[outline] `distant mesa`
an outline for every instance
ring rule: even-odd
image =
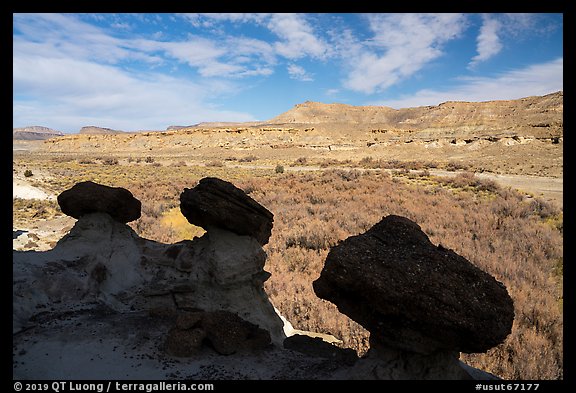
[[[116,130],[108,128],[103,127],[91,126],[86,126],[81,128],[81,129],[78,134],[98,135],[119,134],[125,133],[125,131]]]
[[[50,128],[42,126],[29,126],[27,127],[17,128],[13,128],[13,140],[44,140],[56,137],[65,136],[61,131],[54,130]]]

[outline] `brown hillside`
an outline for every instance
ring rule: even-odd
[[[397,131],[443,133],[472,134],[478,132],[512,132],[537,138],[546,136],[555,137],[563,136],[563,91],[541,96],[536,96],[513,100],[488,101],[484,102],[464,102],[450,101],[434,106],[424,106],[397,110],[392,108],[381,106],[354,106],[342,104],[326,104],[307,101],[272,119],[267,123],[278,124],[305,124],[309,125],[336,124],[343,126],[365,128],[369,126],[376,126],[384,131]]]

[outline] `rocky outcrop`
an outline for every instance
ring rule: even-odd
[[[320,298],[328,300],[336,304],[339,310],[369,330],[371,348],[387,357],[393,352],[401,355],[409,368],[414,368],[411,375],[419,375],[415,364],[427,364],[434,358],[436,365],[442,358],[443,370],[451,369],[449,363],[457,364],[459,352],[484,352],[502,342],[511,331],[514,315],[513,303],[503,284],[473,265],[464,258],[440,245],[434,246],[418,225],[407,218],[391,215],[384,218],[364,234],[351,237],[331,248],[320,276],[313,284],[315,292]]]
[[[292,350],[311,356],[315,356],[333,360],[349,365],[354,365],[358,360],[357,354],[353,349],[347,348],[342,348],[335,346],[319,337],[312,337],[308,335],[300,334],[295,334],[284,339],[284,348]]]
[[[224,228],[240,235],[245,235],[253,237],[262,245],[267,244],[270,236],[273,224],[273,214],[232,184],[217,178],[208,177],[201,180],[194,189],[184,189],[180,196],[180,204],[182,213],[190,223],[201,227],[207,230],[211,227],[217,227]]]
[[[111,187],[88,181],[84,181],[76,184],[71,188],[58,195],[57,200],[63,213],[72,217],[78,219],[87,214],[98,212],[107,213],[118,222],[125,223],[138,219],[141,214],[141,202],[133,196],[131,192],[121,187]]]
[[[196,355],[206,342],[218,353],[224,355],[230,355],[242,350],[256,351],[268,348],[271,343],[270,333],[243,319],[234,313],[226,311],[217,311],[207,312],[187,312],[179,315],[174,327],[169,332],[165,344],[166,351],[174,356],[185,357]]]
[[[80,183],[59,195],[58,200],[64,213],[76,216],[78,220],[69,233],[60,240],[54,249],[43,253],[14,253],[14,287],[15,305],[14,332],[35,324],[30,319],[40,310],[51,309],[55,312],[62,312],[86,303],[102,303],[116,312],[139,311],[170,317],[181,311],[228,311],[268,331],[274,343],[281,345],[284,338],[283,325],[263,289],[263,284],[271,275],[264,270],[266,255],[258,241],[252,236],[240,235],[211,223],[203,237],[172,244],[163,244],[141,238],[124,223],[131,215],[122,213],[127,210],[117,194],[128,196],[132,204],[136,201],[127,190],[112,188],[91,183]],[[228,203],[234,205],[234,194],[225,196]],[[224,216],[230,213],[220,211]]]

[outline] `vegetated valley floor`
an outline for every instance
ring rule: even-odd
[[[13,181],[30,190],[40,190],[53,197],[46,199],[13,198],[13,228],[22,233],[14,243],[17,249],[49,249],[76,221],[62,215],[54,197],[77,182],[90,180],[103,184],[128,188],[142,203],[142,218],[129,224],[140,236],[163,242],[174,242],[202,234],[203,230],[188,224],[179,211],[179,195],[185,187],[192,188],[201,177],[215,176],[232,182],[274,213],[274,227],[270,242],[265,249],[268,255],[265,269],[273,274],[264,286],[273,303],[296,328],[332,334],[342,340],[342,345],[364,353],[368,347],[368,336],[364,329],[338,312],[335,306],[316,297],[311,282],[318,277],[329,248],[345,238],[365,231],[387,214],[398,214],[416,221],[435,243],[452,249],[504,283],[514,300],[516,315],[512,333],[504,343],[485,354],[462,355],[464,362],[507,379],[563,379],[563,319],[562,296],[563,267],[562,148],[557,146],[539,145],[540,152],[527,159],[523,146],[512,147],[519,152],[501,158],[495,150],[494,159],[483,159],[481,154],[471,152],[470,160],[461,153],[426,155],[419,152],[431,151],[405,145],[401,150],[380,150],[323,151],[301,148],[280,149],[196,149],[188,154],[146,149],[125,153],[107,149],[100,152],[53,152],[42,149],[38,143],[14,144]],[[25,170],[31,170],[32,176],[24,177]]]

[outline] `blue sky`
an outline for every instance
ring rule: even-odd
[[[563,14],[538,14],[398,14],[243,14],[44,14],[13,14],[13,127],[41,125],[66,132],[77,132],[82,126],[93,125],[129,131],[165,129],[168,125],[189,125],[205,121],[244,121],[267,120],[307,100],[328,103],[338,102],[354,105],[381,105],[399,108],[438,104],[449,100],[474,101],[513,99],[563,90]]]

